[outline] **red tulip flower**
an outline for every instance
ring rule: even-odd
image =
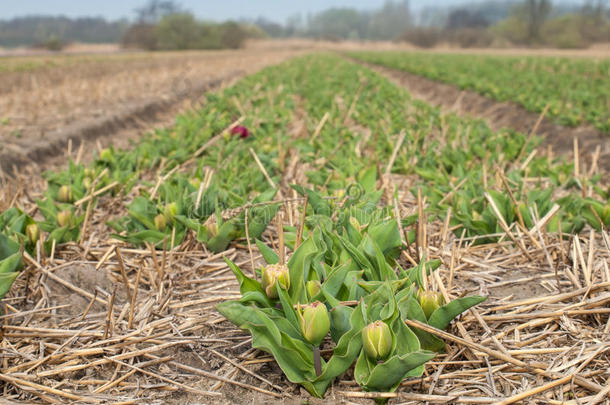
[[[243,139],[250,137],[251,135],[250,131],[244,126],[236,126],[231,130],[232,135],[238,135]]]

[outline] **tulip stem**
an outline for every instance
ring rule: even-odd
[[[313,353],[314,367],[316,375],[316,376],[320,376],[322,374],[321,363],[321,357],[320,350],[319,346],[314,346],[313,349]]]

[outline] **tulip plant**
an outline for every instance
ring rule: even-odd
[[[0,300],[8,292],[12,284],[18,275],[22,264],[22,257],[19,244],[5,236],[4,234],[0,233]]]
[[[221,303],[217,308],[228,320],[253,334],[253,346],[272,354],[289,380],[302,385],[314,396],[322,397],[334,378],[342,374],[355,363],[355,380],[367,391],[393,391],[404,378],[421,375],[424,363],[444,348],[443,342],[426,332],[410,330],[404,319],[418,319],[444,330],[458,314],[483,301],[485,297],[464,297],[445,304],[436,293],[423,292],[422,275],[424,267],[431,271],[439,266],[439,261],[422,262],[420,266],[405,271],[396,260],[402,248],[401,236],[396,220],[388,217],[389,210],[369,204],[378,195],[374,190],[357,201],[348,201],[340,206],[324,199],[316,191],[297,188],[310,196],[312,221],[305,226],[309,236],[296,248],[286,264],[280,264],[278,255],[260,241],[255,241],[267,264],[260,269],[261,281],[248,277],[237,265],[226,259],[239,282],[242,299]],[[329,359],[320,356],[320,345],[333,348]],[[361,222],[351,215],[359,215]]]

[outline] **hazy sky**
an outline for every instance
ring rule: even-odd
[[[236,19],[244,17],[253,18],[261,16],[283,23],[287,17],[299,12],[304,14],[321,10],[331,7],[353,7],[361,9],[374,9],[380,7],[386,0],[238,0],[177,0],[181,5],[192,11],[200,18],[215,20]],[[133,10],[143,4],[146,0],[109,0],[101,1],[79,0],[0,0],[0,19],[6,19],[18,16],[38,14],[51,15],[65,15],[70,17],[83,16],[103,16],[110,19],[116,19],[124,17],[130,18],[134,16]],[[412,8],[418,8],[426,4],[451,5],[461,3],[465,0],[438,0],[433,2],[424,0],[411,0]]]

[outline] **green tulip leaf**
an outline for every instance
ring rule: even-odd
[[[417,320],[424,323],[428,322],[426,317],[417,299],[412,294],[404,300],[398,303],[402,320],[409,319]],[[437,352],[441,352],[444,350],[445,346],[444,342],[435,336],[419,329],[412,330],[418,338],[423,349]]]
[[[290,282],[289,295],[293,304],[302,303],[307,302],[305,284],[309,279],[309,270],[314,259],[322,255],[320,248],[316,243],[316,233],[319,238],[319,231],[315,231],[310,237],[303,241],[296,251],[292,254],[287,264],[290,272]]]
[[[328,202],[318,193],[310,189],[306,189],[301,186],[294,184],[290,186],[302,196],[308,196],[309,204],[312,208],[315,214],[323,215],[329,217],[331,214],[331,208]]]
[[[486,300],[487,297],[479,296],[470,296],[456,299],[445,305],[435,310],[431,315],[427,323],[432,326],[438,329],[443,330],[447,328],[452,320],[462,313],[474,306]]]
[[[19,274],[18,272],[7,272],[3,273],[0,273],[0,299],[2,299],[8,292],[13,283]]]
[[[279,258],[275,251],[274,250],[270,248],[261,241],[257,239],[255,240],[257,247],[267,264],[275,264],[279,263]]]
[[[239,267],[228,258],[224,257],[225,261],[236,277],[239,283],[240,287],[240,292],[243,296],[247,293],[257,293],[261,295],[264,299],[260,298],[260,296],[256,295],[259,299],[266,303],[266,306],[272,306],[271,301],[267,297],[265,292],[263,288],[259,282],[250,278],[245,275]]]
[[[17,252],[0,261],[0,274],[6,274],[18,271],[21,267],[22,255],[18,250]]]
[[[355,374],[356,381],[367,391],[372,391],[393,392],[407,375],[412,370],[416,369],[435,357],[437,353],[426,351],[419,351],[406,354],[401,356],[397,355],[393,356],[384,362],[379,364],[373,363],[362,351],[357,363]]]

